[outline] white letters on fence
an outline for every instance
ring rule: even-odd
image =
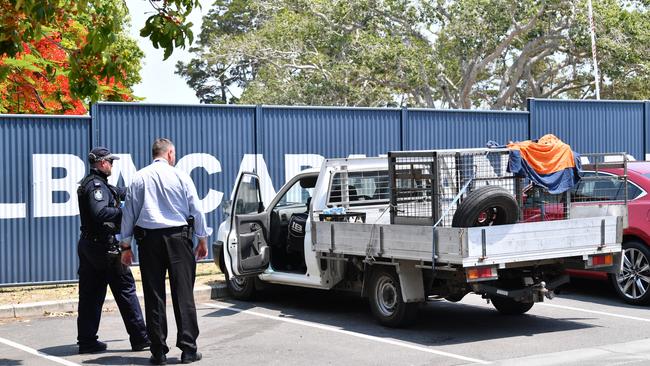
[[[79,157],[69,154],[32,154],[33,191],[33,207],[34,217],[48,217],[71,216],[78,215],[79,212],[76,194],[78,183],[85,175],[85,164]],[[68,194],[65,202],[57,203],[53,202],[53,192],[65,192]],[[58,178],[54,178],[53,175],[54,168],[63,168],[65,171],[65,176]]]

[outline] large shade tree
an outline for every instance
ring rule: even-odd
[[[246,103],[387,106],[395,105],[428,107],[524,109],[527,97],[548,98],[589,98],[595,96],[586,1],[548,0],[494,0],[422,1],[400,0],[292,0],[218,0],[205,19],[193,59],[177,65],[177,70],[205,103],[241,102]],[[601,97],[613,99],[643,99],[650,94],[648,83],[650,20],[646,1],[599,0],[594,2],[598,57],[601,71]]]

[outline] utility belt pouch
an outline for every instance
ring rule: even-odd
[[[194,233],[194,218],[195,217],[191,216],[187,219],[188,224],[187,227],[187,235],[190,240],[192,240]]]

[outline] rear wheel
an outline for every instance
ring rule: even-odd
[[[523,314],[527,312],[531,309],[534,304],[533,302],[517,302],[512,299],[503,297],[494,297],[490,299],[493,305],[501,314],[508,315],[519,315]]]
[[[390,327],[403,327],[411,324],[416,320],[419,303],[405,303],[401,293],[401,289],[398,276],[392,268],[387,268],[380,266],[374,270],[371,278],[370,295],[370,304],[372,313],[381,324]]]
[[[628,241],[623,244],[623,263],[621,272],[617,275],[612,275],[611,278],[615,289],[617,293],[622,299],[628,303],[636,305],[641,305],[650,303],[650,249],[643,243],[636,241]]]

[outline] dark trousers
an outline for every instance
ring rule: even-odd
[[[132,345],[144,343],[147,339],[146,329],[136,292],[134,279],[129,267],[122,265],[118,256],[107,256],[107,244],[93,242],[82,238],[78,244],[79,268],[79,297],[77,327],[78,331],[78,345],[93,345],[96,341],[105,295],[109,285],[119,309]]]
[[[139,259],[144,291],[147,332],[152,343],[151,350],[152,354],[157,355],[166,354],[169,350],[166,344],[167,332],[165,275],[169,272],[171,296],[177,329],[177,337],[176,346],[186,352],[197,352],[196,342],[199,332],[193,292],[196,268],[196,263],[193,252],[193,243],[187,227],[177,228],[146,230],[145,236],[138,241]]]

